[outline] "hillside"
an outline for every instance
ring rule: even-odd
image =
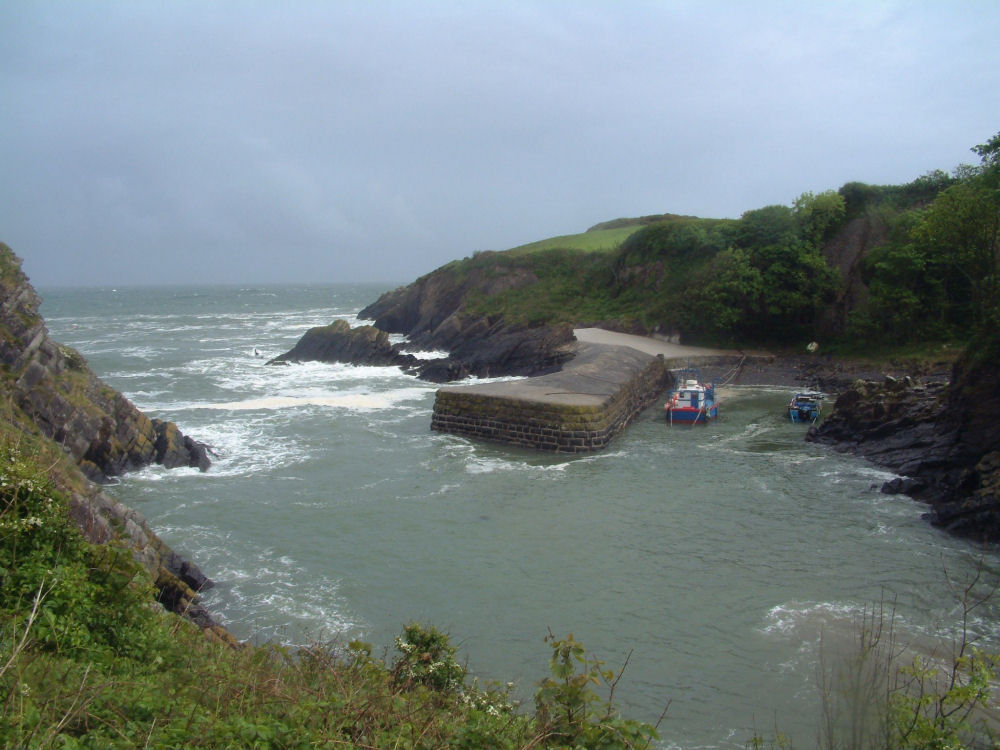
[[[781,350],[802,351],[808,342],[821,341],[823,350],[883,355],[909,347],[962,346],[996,306],[997,174],[995,139],[974,149],[983,163],[956,169],[953,176],[937,170],[903,185],[878,186],[855,182],[817,194],[803,193],[790,205],[772,205],[745,212],[739,219],[714,219],[666,214],[602,222],[583,233],[550,238],[502,252],[483,252],[446,265],[380,298],[361,313],[385,331],[406,334],[425,345],[452,350],[458,341],[470,348],[497,332],[560,325],[597,325],[624,331],[662,334],[693,344],[737,347],[764,345]]]

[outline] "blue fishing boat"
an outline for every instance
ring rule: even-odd
[[[790,420],[794,423],[803,422],[814,423],[818,418],[821,411],[824,394],[818,391],[805,391],[795,393],[788,406],[788,413]]]
[[[706,424],[717,417],[719,403],[716,398],[714,384],[705,385],[695,378],[679,379],[682,385],[672,392],[664,408],[668,421],[672,424],[676,423],[689,424]]]

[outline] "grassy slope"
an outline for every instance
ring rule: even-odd
[[[577,234],[559,236],[533,242],[510,249],[508,253],[514,256],[524,255],[552,249],[564,249],[579,250],[585,252],[614,252],[626,238],[642,227],[637,224],[618,228],[594,230]]]
[[[478,255],[447,265],[460,274],[479,267],[486,268],[493,274],[517,271],[532,273],[538,282],[486,295],[471,291],[465,308],[470,314],[504,318],[513,323],[534,325],[560,323],[572,324],[613,321],[626,328],[651,329],[659,325],[665,314],[668,296],[684,289],[691,274],[703,266],[710,256],[704,247],[695,247],[689,257],[668,259],[672,273],[664,273],[662,266],[646,274],[642,266],[663,261],[661,249],[653,248],[651,258],[641,257],[644,244],[640,242],[638,252],[631,240],[641,230],[655,230],[656,226],[678,228],[698,227],[701,234],[717,232],[732,221],[663,215],[656,217],[615,220],[608,229],[600,225],[583,233],[549,238],[498,253]]]

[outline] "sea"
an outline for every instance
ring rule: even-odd
[[[743,748],[752,736],[786,735],[799,747],[815,746],[823,715],[823,689],[857,651],[859,628],[875,614],[891,622],[895,642],[922,655],[946,654],[963,620],[962,588],[977,573],[996,581],[998,553],[948,536],[921,519],[925,508],[905,496],[881,494],[879,487],[894,475],[856,457],[803,441],[805,426],[786,419],[790,388],[723,386],[719,419],[708,426],[671,427],[658,403],[640,415],[606,450],[588,456],[549,455],[430,431],[435,388],[394,368],[315,363],[266,367],[265,361],[290,349],[308,328],[342,319],[359,326],[358,312],[388,288],[370,285],[41,288],[43,314],[53,339],[79,349],[95,372],[150,416],[175,421],[185,433],[214,447],[211,470],[150,468],[123,476],[108,490],[141,513],[168,544],[197,563],[216,585],[202,597],[207,608],[241,640],[299,645],[364,640],[391,661],[394,638],[406,623],[418,621],[446,631],[476,678],[511,683],[528,711],[538,682],[548,674],[549,636],[572,635],[619,677],[612,696],[624,715],[659,725],[663,748]],[[988,648],[1000,644],[996,605],[989,601],[971,613],[967,635]]]

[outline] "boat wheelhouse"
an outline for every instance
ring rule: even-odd
[[[671,392],[669,399],[664,406],[667,418],[670,423],[695,424],[705,424],[718,416],[718,401],[716,400],[714,383],[706,386],[696,379],[684,379],[681,386]]]

